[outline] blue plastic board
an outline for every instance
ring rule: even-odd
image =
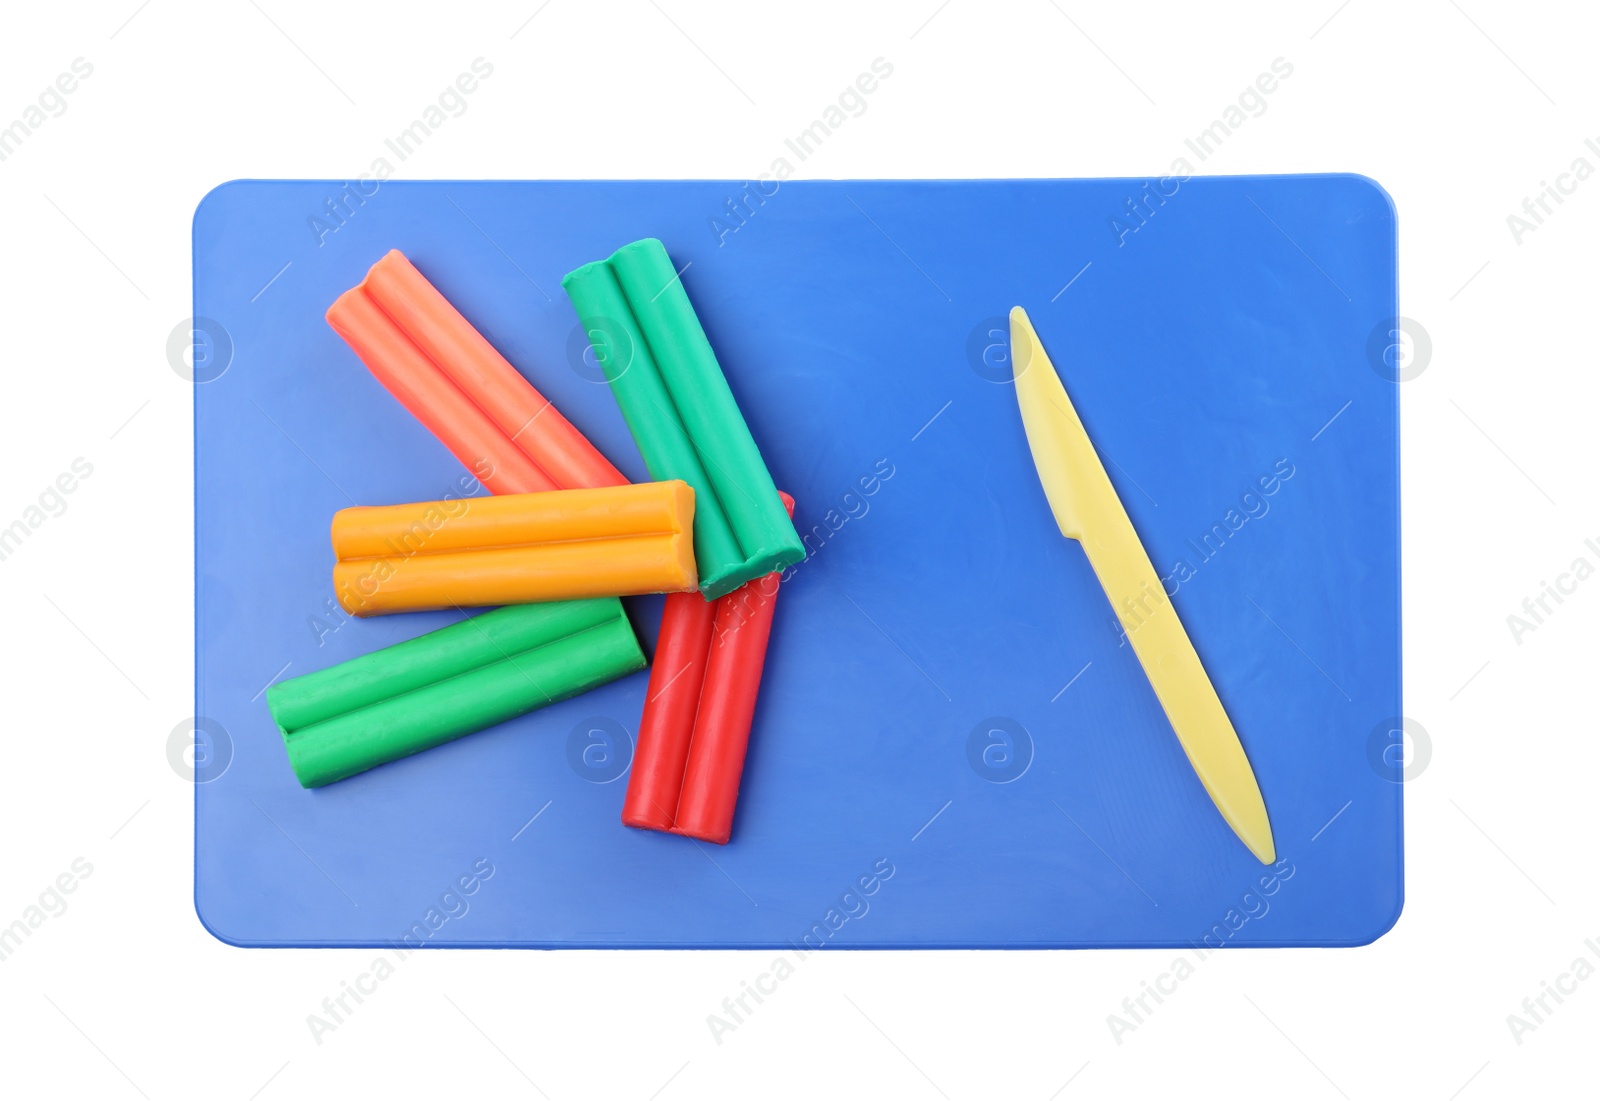
[[[207,195],[195,216],[197,693],[196,910],[215,936],[245,946],[972,948],[1365,944],[1393,926],[1403,899],[1397,393],[1386,357],[1396,308],[1396,223],[1390,199],[1370,179],[1343,176],[944,182],[235,182]],[[314,792],[298,787],[265,703],[264,688],[455,621],[446,613],[345,620],[331,600],[329,517],[344,506],[435,499],[471,486],[466,471],[372,377],[323,320],[324,309],[390,248],[398,248],[630,478],[646,473],[559,283],[565,272],[646,235],[663,239],[812,553],[783,584],[732,844],[721,848],[620,826],[619,814],[647,673]],[[1259,866],[1214,809],[1186,760],[1078,545],[1059,536],[1033,469],[1009,378],[1004,315],[1016,304],[1028,308],[1235,723],[1265,793],[1281,863]],[[661,598],[626,602],[649,652]]]

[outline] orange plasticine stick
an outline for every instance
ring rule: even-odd
[[[695,494],[685,482],[667,482],[344,509],[334,515],[331,533],[336,558],[333,579],[337,599],[346,611],[358,616],[444,608],[529,603],[693,590],[698,584],[691,537]]]
[[[376,378],[454,454],[493,493],[527,493],[574,487],[621,486],[627,479],[504,358],[398,250],[392,250],[371,267],[362,283],[339,297],[326,313],[327,322],[352,348]]]

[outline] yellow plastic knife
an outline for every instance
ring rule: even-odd
[[[1016,391],[1026,435],[1044,491],[1063,536],[1080,542],[1195,772],[1229,826],[1263,864],[1275,862],[1275,847],[1264,802],[1244,749],[1085,430],[1024,309],[1015,306],[1010,313],[1010,338]]]

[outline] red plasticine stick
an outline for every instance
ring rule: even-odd
[[[667,594],[634,756],[622,814],[623,824],[637,828],[670,831],[674,824],[704,682],[718,604],[744,590],[708,602],[698,591]]]
[[[667,596],[622,817],[627,826],[678,833],[722,845],[729,840],[781,575],[774,571],[710,603],[692,592]],[[779,493],[791,518],[794,506],[792,497]]]
[[[329,324],[350,346],[380,383],[442,442],[494,494],[624,485],[625,477],[513,367],[398,250],[392,250],[372,266],[362,283],[341,295],[325,314]]]

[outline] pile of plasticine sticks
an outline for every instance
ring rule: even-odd
[[[318,788],[584,692],[646,667],[646,659],[619,596],[667,594],[622,815],[625,825],[728,843],[782,570],[806,556],[792,523],[794,502],[776,488],[663,244],[646,238],[572,272],[562,281],[587,332],[609,337],[597,356],[652,481],[633,485],[398,251],[391,251],[327,310],[327,320],[381,384],[464,464],[494,496],[346,508],[332,517],[333,591],[344,610],[361,617],[425,610],[494,607],[443,628],[269,688],[266,701],[300,784]]]

